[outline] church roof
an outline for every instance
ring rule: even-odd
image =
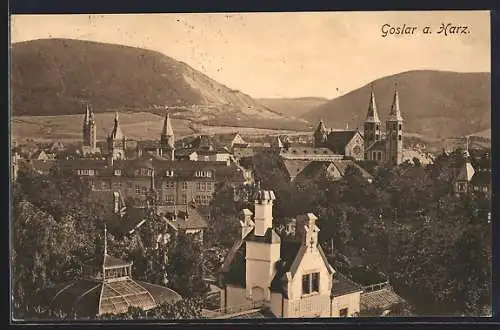
[[[393,101],[391,107],[391,108],[387,121],[401,121],[403,120],[400,109],[399,102],[399,94],[397,90],[397,88],[394,93]]]
[[[171,123],[170,117],[168,111],[165,117],[162,131],[162,135],[173,136],[174,134],[173,129]]]
[[[365,121],[366,122],[380,123],[380,120],[378,115],[377,108],[376,104],[375,97],[373,90],[372,89],[370,96],[370,100],[367,115]]]
[[[124,138],[124,136],[123,134],[120,126],[118,113],[115,113],[115,116],[113,129],[110,135],[110,139],[111,138],[114,140],[120,140]]]
[[[328,134],[327,143],[328,147],[335,153],[345,154],[345,148],[355,135],[359,131],[355,130],[344,130],[342,131],[333,131]]]

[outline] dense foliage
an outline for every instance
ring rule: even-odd
[[[70,173],[62,172],[56,168],[45,177],[22,167],[13,188],[12,267],[12,277],[14,312],[14,318],[57,316],[59,318],[70,317],[59,311],[51,311],[42,306],[36,306],[32,298],[42,289],[52,284],[81,279],[86,276],[89,265],[97,266],[104,249],[104,222],[111,217],[112,206],[93,197],[86,181]],[[169,286],[184,297],[200,297],[208,290],[203,280],[203,250],[202,243],[190,235],[167,233],[163,222],[152,212],[147,212],[148,220],[135,235],[114,237],[112,233],[107,233],[108,253],[121,259],[134,261],[134,277],[154,283]],[[193,301],[198,301],[192,299],[174,306],[162,306],[157,312],[163,315],[180,315],[184,318],[199,314],[191,313]],[[176,238],[167,240],[167,244],[154,245],[158,233],[166,234]]]
[[[332,182],[311,182],[300,189],[294,186],[280,169],[278,157],[270,153],[261,153],[253,159],[256,179],[260,181],[263,188],[275,190],[277,198],[274,209],[275,223],[283,224],[299,213],[312,212],[318,216],[321,243],[326,251],[331,251],[331,247],[346,256],[362,258],[365,263],[386,274],[397,291],[415,307],[417,314],[458,314],[477,315],[487,313],[490,305],[491,261],[491,226],[488,220],[490,209],[490,196],[472,193],[461,197],[452,193],[452,179],[463,162],[461,151],[449,155],[444,154],[437,157],[434,164],[424,168],[418,163],[414,164],[406,163],[397,168],[388,168],[368,163],[359,164],[370,169],[374,176],[374,182],[370,184],[359,176],[354,169],[347,171],[344,180]]]

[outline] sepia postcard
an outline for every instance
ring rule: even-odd
[[[10,97],[11,199],[10,245],[12,321],[137,320],[332,319],[374,317],[491,316],[492,255],[491,230],[491,164],[490,11],[383,11],[379,12],[314,12],[80,15],[12,15],[10,37]]]

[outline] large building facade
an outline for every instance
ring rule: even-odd
[[[321,119],[317,128],[313,134],[315,148],[328,148],[337,154],[360,160],[370,160],[387,163],[393,165],[398,165],[403,162],[403,118],[401,114],[399,102],[399,95],[396,87],[394,94],[393,101],[386,121],[385,132],[382,131],[382,124],[378,114],[374,90],[371,91],[367,115],[364,122],[363,132],[356,130],[345,130],[335,131],[327,129]]]

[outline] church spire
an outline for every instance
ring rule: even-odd
[[[89,105],[87,102],[86,107],[86,108],[84,120],[84,125],[89,123],[91,117],[90,112]]]
[[[115,114],[113,132],[112,130],[111,136],[114,140],[118,140],[123,138],[123,134],[120,127],[118,111]]]
[[[388,120],[393,121],[402,121],[403,119],[400,111],[399,102],[399,96],[397,87],[397,83],[395,83],[395,90],[393,100],[390,111]]]
[[[169,115],[168,111],[165,117],[162,133],[162,135],[171,136],[175,135],[174,134]]]
[[[379,118],[376,104],[374,91],[373,86],[372,84],[371,87],[371,91],[369,105],[367,115],[365,121],[365,122],[369,122],[380,123],[380,119]]]

